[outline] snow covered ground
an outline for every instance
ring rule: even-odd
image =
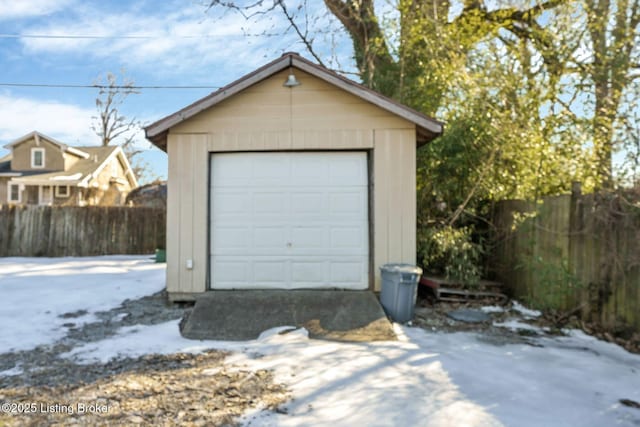
[[[152,263],[149,256],[104,256],[100,257],[66,258],[0,258],[0,292],[2,296],[0,307],[0,352],[31,349],[39,345],[50,344],[65,336],[67,329],[62,325],[70,320],[58,316],[86,309],[87,314],[72,320],[78,325],[96,320],[92,313],[117,307],[126,299],[134,299],[157,292],[165,287],[165,265]]]
[[[122,328],[116,337],[77,347],[63,356],[83,363],[108,360],[114,357],[139,356],[150,353],[195,352],[213,348],[234,351],[225,362],[241,369],[274,369],[277,382],[285,383],[292,391],[293,398],[282,413],[256,410],[243,416],[243,424],[254,426],[365,426],[640,426],[640,410],[622,405],[620,399],[640,400],[640,356],[631,354],[615,345],[599,341],[578,331],[572,331],[565,337],[535,339],[535,345],[518,344],[494,345],[475,333],[437,333],[396,325],[400,341],[356,344],[309,340],[305,330],[268,330],[257,340],[246,342],[188,341],[179,335],[177,320],[163,324]],[[0,338],[0,352],[52,343],[64,334],[58,314],[85,309],[89,313],[115,306],[125,299],[152,293],[162,288],[164,269],[143,257],[101,257],[97,258],[35,259],[0,258],[0,289],[5,303],[0,308],[0,320],[3,326]],[[517,327],[518,322],[507,322],[506,327]],[[536,312],[526,311],[532,317]]]

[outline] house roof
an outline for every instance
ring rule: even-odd
[[[146,137],[154,144],[166,152],[166,144],[167,134],[170,128],[184,121],[253,85],[260,82],[281,71],[293,67],[308,73],[328,83],[332,84],[385,110],[403,118],[416,125],[418,142],[428,142],[441,134],[443,130],[443,123],[436,120],[364,86],[303,58],[299,54],[290,52],[248,74],[188,106],[145,127]]]
[[[24,183],[25,184],[52,185],[56,184],[65,185],[75,185],[86,186],[92,177],[100,172],[104,167],[107,160],[112,156],[117,155],[117,152],[122,152],[121,148],[117,146],[104,146],[94,147],[77,147],[77,150],[87,153],[87,157],[79,160],[68,169],[64,171],[44,172],[33,171],[21,172],[21,176],[12,178],[12,182]],[[129,176],[130,181],[134,187],[137,186],[137,182],[133,176]],[[3,163],[0,163],[0,171],[3,171]],[[10,155],[8,155],[9,161],[8,161],[10,167]],[[6,172],[10,172],[9,168]]]
[[[43,139],[55,145],[59,146],[62,150],[66,152],[77,156],[85,159],[89,158],[89,154],[82,150],[68,145],[54,139],[37,131],[33,131],[15,140],[4,146],[4,148],[11,149],[15,146],[33,138],[38,139]]]

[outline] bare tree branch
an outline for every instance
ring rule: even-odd
[[[303,34],[299,27],[296,23],[293,15],[289,13],[283,0],[279,0],[275,2],[281,9],[291,26],[293,28],[300,39],[306,47],[308,51],[316,60],[320,65],[325,66],[321,58],[317,55],[312,46],[312,40],[308,38],[308,29]],[[305,8],[305,17],[306,15],[306,6]],[[307,22],[307,29],[308,27],[308,19]]]
[[[466,207],[482,184],[487,173],[493,167],[494,161],[499,150],[499,146],[496,146],[492,151],[483,168],[473,187],[466,196],[464,201],[459,205],[448,222],[448,226],[453,226],[459,217],[464,211]]]
[[[129,95],[140,93],[134,87],[134,82],[123,76],[123,80],[122,84],[118,84],[117,77],[112,73],[107,73],[104,78],[105,82],[96,99],[96,107],[98,115],[93,117],[92,129],[101,140],[101,145],[106,146],[119,137],[128,132],[133,130],[138,126],[138,122],[134,119],[128,119],[120,113],[119,109]],[[96,86],[101,79],[100,77],[96,82]]]
[[[129,119],[121,113],[120,108],[129,95],[139,93],[132,80],[125,77],[123,71],[122,83],[118,85],[118,78],[112,73],[107,73],[104,78],[105,82],[99,85],[100,89],[96,101],[97,116],[92,117],[93,121],[91,128],[100,139],[103,147],[118,142],[131,163],[135,176],[140,177],[148,173],[150,166],[139,159],[133,159],[145,150],[135,147],[135,132],[140,126],[139,120],[133,118]],[[98,77],[98,81],[103,79]]]
[[[228,9],[233,10],[239,13],[247,20],[248,20],[259,15],[263,15],[275,9],[277,5],[275,4],[279,1],[275,1],[270,7],[265,10],[259,9],[257,11],[249,13],[252,9],[260,8],[265,3],[264,0],[258,0],[253,3],[243,6],[238,6],[237,2],[231,1],[211,0],[207,8],[209,10],[217,6],[221,6]]]

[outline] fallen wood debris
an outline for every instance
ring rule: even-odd
[[[456,281],[442,277],[430,276],[422,276],[420,280],[420,285],[431,291],[434,295],[437,301],[454,302],[463,302],[474,301],[492,303],[504,303],[509,299],[502,291],[503,285],[498,282],[486,280],[481,280],[477,285],[464,285]]]

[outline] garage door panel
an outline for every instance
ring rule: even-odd
[[[214,217],[229,215],[235,216],[236,215],[246,215],[252,208],[252,199],[249,192],[230,191],[228,190],[224,192],[220,191],[214,191],[211,198],[217,202],[212,204],[213,214]]]
[[[340,227],[332,228],[330,232],[330,247],[333,249],[347,249],[352,248],[356,249],[361,248],[365,244],[366,232],[361,226],[355,226],[353,227]]]
[[[216,154],[212,155],[211,218],[211,287],[218,289],[277,289],[322,288],[366,289],[368,285],[368,194],[366,154],[348,152],[308,153],[248,153]],[[245,169],[214,180],[229,169],[227,162]],[[233,277],[233,268],[243,268],[243,273]]]
[[[339,215],[350,215],[357,219],[361,219],[366,210],[365,197],[362,193],[362,191],[346,191],[338,193],[330,194],[329,199],[329,213],[332,215],[338,214]]]
[[[251,280],[252,272],[250,262],[240,259],[221,258],[217,260],[212,259],[212,265],[213,279],[215,283],[226,283],[230,286],[236,286],[247,283]]]
[[[312,226],[298,227],[294,226],[291,231],[290,248],[294,251],[309,249],[320,249],[326,247],[327,237],[327,226],[320,226],[310,227]]]
[[[254,215],[272,214],[281,215],[287,211],[288,200],[289,198],[287,194],[272,192],[254,192],[252,196],[253,204],[252,202]]]
[[[253,260],[253,280],[255,284],[260,284],[278,285],[286,281],[289,275],[288,272],[288,260],[283,258],[278,260]]]
[[[324,285],[328,282],[327,277],[327,268],[328,262],[324,261],[299,261],[294,259],[291,263],[291,282],[299,286],[318,286],[320,287]]]
[[[332,257],[319,262],[316,257],[261,257],[251,260],[241,260],[237,257],[222,256],[212,258],[213,276],[217,289],[291,289],[312,288],[325,289],[338,288],[354,290],[362,290],[367,289],[368,283],[367,279],[368,275],[367,269],[363,267],[364,257]]]
[[[257,226],[253,228],[253,240],[252,238],[254,249],[259,250],[255,252],[249,247],[247,251],[249,255],[255,253],[257,254],[260,249],[269,249],[274,254],[278,254],[278,252],[284,252],[287,247],[288,228],[284,224],[279,226],[273,226],[259,227]]]
[[[302,214],[307,215],[316,215],[324,213],[327,208],[327,194],[323,191],[314,191],[310,190],[306,192],[292,192],[290,197],[291,203],[291,212],[295,217]]]
[[[316,156],[315,158],[307,157],[302,157],[291,163],[291,181],[287,184],[295,183],[301,186],[311,186],[309,187],[325,186],[329,185],[329,163],[326,159]]]
[[[363,162],[361,157],[355,156],[344,156],[334,159],[331,163],[329,169],[329,185],[344,186],[359,186],[367,182],[367,171],[366,162]]]
[[[215,236],[216,242],[215,249],[212,248],[213,252],[224,253],[231,250],[241,250],[245,252],[251,247],[251,229],[248,227],[226,226],[228,227],[213,227],[212,236]]]
[[[258,187],[277,187],[289,184],[290,174],[290,159],[285,156],[272,156],[274,155],[260,158],[252,156],[251,168],[247,172],[251,171],[253,179],[252,181],[252,185]]]
[[[219,187],[245,187],[253,180],[248,172],[251,171],[252,165],[251,159],[243,156],[229,156],[222,162],[211,162],[211,183],[214,188]]]
[[[366,273],[363,269],[363,259],[355,259],[351,261],[340,260],[342,261],[335,261],[330,263],[330,275],[329,280],[336,285],[342,285],[359,284],[366,280]]]

